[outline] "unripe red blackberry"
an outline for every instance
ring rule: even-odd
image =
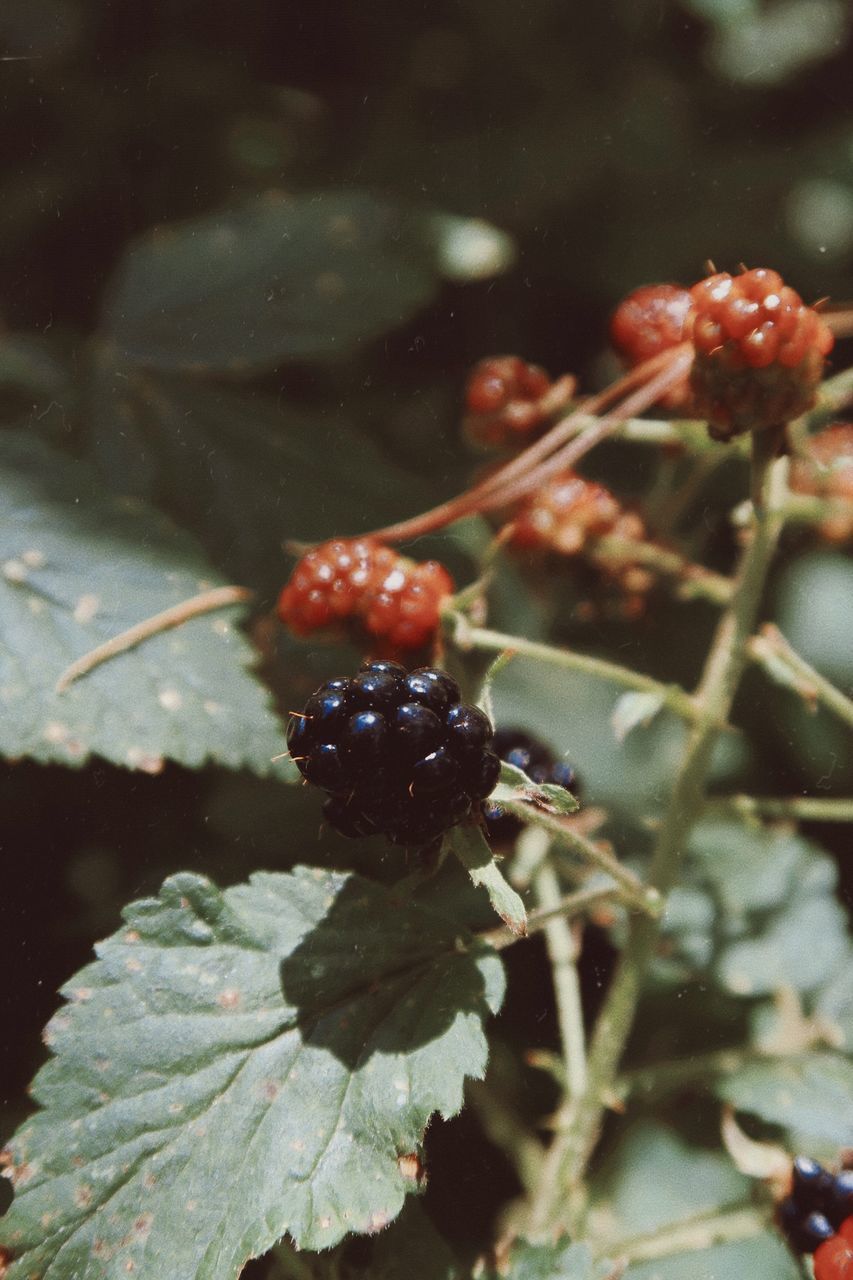
[[[790,474],[790,487],[797,492],[838,501],[840,507],[818,525],[819,533],[829,542],[840,543],[853,539],[853,424],[839,423],[827,428],[806,441],[803,454],[793,459]]]
[[[643,527],[638,517],[625,515],[617,498],[602,485],[587,480],[571,471],[565,471],[552,478],[522,503],[515,514],[512,544],[520,548],[551,550],[564,555],[574,555],[581,551],[589,540],[611,533],[627,519],[628,523],[627,536],[640,536]]]
[[[642,519],[634,512],[626,511],[613,493],[600,484],[587,480],[571,471],[565,471],[552,478],[520,505],[514,516],[510,545],[519,550],[549,552],[568,557],[583,555],[594,568],[597,576],[617,586],[626,606],[618,611],[634,616],[643,609],[643,597],[653,583],[652,575],[631,557],[630,544],[644,540],[647,534]],[[596,540],[606,536],[626,545],[625,557],[596,552]]]
[[[503,448],[518,442],[524,443],[531,432],[546,421],[551,407],[542,402],[552,385],[549,375],[540,367],[526,362],[517,356],[496,356],[480,360],[469,376],[465,390],[465,434],[476,444],[490,448]]]
[[[319,630],[340,630],[344,625],[377,642],[389,653],[418,650],[433,640],[438,628],[441,602],[455,590],[452,578],[437,561],[417,563],[399,555],[395,550],[369,539],[343,540],[337,539],[311,550],[298,562],[278,601],[278,617],[295,635],[304,636]]]
[[[373,583],[392,570],[396,557],[395,552],[368,539],[344,540],[335,538],[307,552],[296,565],[278,600],[278,617],[295,635],[304,636],[316,631],[333,627],[351,618]]]
[[[312,695],[301,713],[293,715],[288,730],[288,745],[299,770],[308,781],[330,793],[323,810],[328,822],[345,837],[385,834],[394,844],[427,845],[461,820],[478,812],[497,782],[501,763],[492,748],[493,728],[482,710],[461,703],[458,685],[446,672],[426,667],[410,673],[394,662],[378,661],[364,664],[356,676],[329,681]]]
[[[834,343],[832,332],[813,308],[807,306],[775,271],[754,268],[734,278],[727,273],[717,273],[699,282],[691,290],[693,309],[688,328],[696,351],[690,379],[696,413],[708,419],[710,433],[714,439],[726,440],[749,430],[760,430],[782,424],[813,407],[825,360]]]

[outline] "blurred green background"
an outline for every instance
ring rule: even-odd
[[[721,268],[772,264],[807,298],[853,299],[853,15],[844,0],[628,0],[578,5],[562,0],[436,0],[430,4],[312,0],[2,0],[0,7],[0,407],[7,430],[30,432],[96,465],[105,488],[156,503],[199,539],[217,569],[260,593],[253,634],[282,707],[354,656],[285,641],[268,614],[290,564],[283,542],[355,532],[413,512],[462,488],[474,462],[458,436],[458,401],[466,370],[482,355],[512,351],[595,386],[616,371],[606,344],[606,318],[619,298],[641,282],[697,279],[709,257]],[[171,765],[154,778],[96,761],[81,770],[13,762],[0,775],[6,948],[0,1117],[7,1132],[25,1109],[24,1087],[39,1059],[38,1032],[56,1004],[56,986],[87,958],[93,939],[114,929],[119,905],[178,868],[198,867],[223,882],[300,860],[352,861],[353,851],[317,837],[317,804],[275,783],[210,768],[195,774]],[[660,798],[679,748],[673,729],[618,750],[607,725],[612,698],[578,685],[571,718],[555,718],[548,688],[521,665],[498,694],[508,716],[547,723],[557,746],[577,759],[592,801],[635,816]],[[752,736],[719,764],[727,784],[761,790],[842,789],[853,765],[849,744],[781,692],[750,698],[741,709]],[[837,680],[850,683],[851,564],[797,536],[789,540],[772,588],[790,638]],[[639,627],[576,627],[570,615],[555,623],[557,635],[671,678],[692,679],[713,617],[705,607],[664,605]],[[476,1235],[514,1183],[468,1116],[435,1130],[433,1160],[457,1167],[465,1151],[475,1172],[436,1188],[434,1206],[461,1236]],[[519,1045],[546,1044],[554,1037],[543,958],[535,949],[515,962],[508,1022]],[[684,537],[720,569],[731,563],[725,510],[742,496],[743,476],[732,463],[689,513]],[[615,447],[593,466],[622,492],[641,497],[654,478],[648,456]],[[439,553],[465,582],[478,532],[420,542],[416,554]],[[263,295],[263,244],[277,242],[293,232],[274,279],[296,280],[296,306],[274,290]],[[518,583],[502,621],[542,628],[539,602]],[[601,939],[589,947],[585,972],[592,1006],[610,958]],[[814,627],[813,584],[820,583],[820,627]],[[293,226],[279,195],[297,196]],[[372,310],[347,305],[369,291]],[[838,830],[818,832],[841,848]]]

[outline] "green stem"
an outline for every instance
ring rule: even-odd
[[[751,638],[748,647],[749,657],[756,661],[772,679],[796,690],[807,702],[819,703],[853,729],[853,701],[821,674],[795,651],[775,625],[767,624],[761,630],[760,634]]]
[[[743,555],[732,601],[719,621],[696,696],[702,718],[692,727],[652,859],[649,884],[666,896],[678,877],[689,834],[705,803],[705,785],[720,724],[727,719],[747,658],[746,645],[755,624],[765,581],[783,523],[778,511],[784,487],[785,459],[769,462],[767,441],[754,438],[753,465],[760,494],[755,513],[753,535]],[[588,1088],[571,1114],[571,1122],[551,1145],[543,1172],[543,1200],[534,1206],[533,1229],[553,1228],[563,1220],[563,1200],[578,1185],[600,1130],[604,1112],[634,1020],[643,983],[658,941],[661,921],[649,915],[631,919],[628,939],[592,1038],[588,1062]]]
[[[526,801],[500,800],[501,808],[519,818],[522,822],[540,827],[550,835],[555,842],[605,873],[615,881],[625,902],[652,918],[657,918],[661,910],[660,896],[654,888],[649,888],[632,872],[621,864],[616,857],[605,848],[592,842],[577,832],[565,821]]]
[[[727,604],[732,597],[733,584],[730,579],[694,563],[677,553],[650,541],[637,541],[611,536],[604,536],[591,543],[591,554],[606,561],[611,559],[620,564],[632,563],[645,566],[661,575],[671,577],[677,581],[680,594],[689,597],[699,597],[721,605]]]
[[[675,1255],[684,1256],[719,1244],[752,1238],[768,1229],[768,1216],[755,1209],[736,1209],[677,1224],[644,1237],[638,1237],[608,1245],[607,1253],[630,1263],[651,1262]],[[684,1273],[690,1274],[689,1262]]]
[[[472,626],[464,616],[454,613],[446,616],[446,621],[450,626],[454,643],[462,650],[476,649],[491,652],[509,652],[565,669],[576,671],[634,690],[653,693],[661,698],[665,705],[687,720],[695,721],[701,718],[701,714],[690,695],[676,685],[668,685],[609,661],[485,628]]]
[[[531,911],[527,916],[527,931],[525,935],[520,935],[506,927],[502,927],[479,933],[478,939],[500,950],[516,944],[535,934],[543,931],[551,920],[561,917],[566,919],[585,914],[595,907],[612,901],[619,895],[615,889],[608,887],[595,887],[577,891],[562,897],[555,906],[546,910],[542,909]]]
[[[853,822],[853,798],[841,797],[790,797],[786,798],[768,797],[757,797],[741,794],[727,797],[713,797],[707,801],[706,809],[715,812],[730,812],[741,816],[823,822]]]
[[[569,1100],[580,1096],[586,1087],[586,1041],[579,978],[576,964],[578,948],[575,935],[564,914],[558,913],[544,923],[545,940],[551,968],[566,1081],[566,1090]],[[560,889],[558,879],[552,865],[546,861],[540,868],[534,880],[534,890],[541,909],[547,913],[560,905]]]

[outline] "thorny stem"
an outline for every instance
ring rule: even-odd
[[[800,656],[774,624],[765,624],[758,635],[751,638],[748,645],[748,656],[761,665],[769,677],[793,689],[808,703],[819,703],[853,729],[853,701]]]
[[[705,803],[705,785],[720,723],[727,719],[747,660],[746,645],[755,623],[766,577],[783,524],[780,508],[786,465],[784,460],[769,461],[765,441],[754,446],[753,462],[761,492],[754,518],[753,533],[741,561],[733,599],[719,621],[695,697],[703,714],[692,727],[653,855],[648,883],[665,896],[677,879],[689,834]],[[531,1212],[531,1229],[535,1234],[555,1227],[565,1219],[564,1201],[577,1201],[576,1195],[587,1161],[598,1138],[604,1112],[633,1023],[643,983],[659,937],[660,920],[651,916],[634,916],[630,922],[628,940],[593,1034],[588,1061],[588,1086],[578,1104],[568,1109],[567,1123],[554,1140],[543,1165],[543,1179]]]
[[[713,812],[734,813],[740,816],[773,819],[787,819],[795,821],[834,822],[853,822],[853,798],[841,797],[756,797],[740,794],[727,797],[713,797],[707,801],[707,809]]]
[[[475,649],[491,652],[508,652],[521,657],[526,657],[568,670],[578,671],[632,690],[652,693],[659,696],[664,704],[680,716],[690,721],[702,718],[702,713],[688,693],[676,685],[668,685],[615,663],[606,660],[484,628],[470,625],[464,616],[453,613],[446,618],[454,642],[460,650]]]
[[[491,510],[517,500],[539,486],[554,472],[570,466],[587,452],[616,431],[628,419],[648,408],[679,378],[683,377],[691,359],[686,346],[674,349],[648,361],[559,421],[547,434],[485,480],[464,493],[419,516],[363,535],[392,542],[407,541],[445,526],[469,514]],[[590,426],[577,435],[578,418],[588,418],[638,382],[642,384],[639,389],[626,397],[620,405],[601,418],[591,417]]]

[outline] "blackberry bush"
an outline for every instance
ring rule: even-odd
[[[453,478],[473,467],[453,413],[440,422],[453,369],[421,396],[424,351],[458,342],[472,317],[438,281],[468,253],[481,273],[502,242],[470,221],[329,193],[269,199],[141,240],[118,270],[100,333],[76,355],[119,421],[113,449],[153,438],[160,414],[179,432],[181,458],[201,431],[198,474],[219,503],[210,547],[250,549],[249,587],[227,582],[179,532],[141,504],[98,494],[84,461],[38,439],[38,414],[0,433],[0,595],[7,624],[0,650],[0,741],[9,761],[4,802],[13,848],[22,760],[79,766],[89,757],[148,773],[139,834],[115,814],[122,838],[168,862],[173,822],[192,840],[194,862],[215,858],[231,887],[180,871],[127,908],[44,1032],[50,1058],[32,1084],[37,1107],[0,1155],[15,1196],[0,1226],[0,1280],[390,1280],[423,1272],[427,1280],[636,1280],[696,1274],[835,1280],[851,1271],[853,1171],[785,1154],[796,1143],[853,1147],[851,945],[833,861],[818,843],[853,817],[846,627],[846,561],[784,531],[796,523],[838,543],[851,525],[847,429],[835,421],[853,394],[850,372],[824,378],[833,332],[851,330],[851,317],[810,308],[768,269],[634,291],[616,311],[611,334],[628,370],[589,394],[512,354],[479,363],[466,386],[463,434],[506,455],[453,493]],[[83,792],[85,854],[66,876],[93,919],[104,860]],[[379,392],[395,343],[375,340],[406,318],[407,394]],[[0,340],[0,377],[48,376],[24,345],[10,355]],[[222,482],[219,451],[236,438],[249,496]],[[443,544],[461,587],[439,559],[419,561],[422,537],[453,528]],[[817,605],[802,587],[802,547],[829,583]],[[189,806],[186,772],[206,762],[239,774],[225,785],[210,768]],[[271,387],[301,398],[297,422],[269,402]],[[305,549],[282,590],[282,552],[297,536]],[[39,881],[19,914],[47,915],[49,896]],[[254,608],[248,619],[264,665],[227,611]],[[182,782],[156,779],[167,759],[183,767]],[[313,379],[307,365],[359,356]],[[178,806],[160,808],[161,785],[180,788]],[[754,779],[779,780],[774,794],[748,794]],[[610,367],[602,330],[591,364]],[[748,668],[759,712],[741,696]],[[268,609],[275,590],[287,644]],[[449,305],[439,331],[425,309]],[[50,804],[73,809],[75,787]],[[486,1198],[469,1216],[472,1187]]]

